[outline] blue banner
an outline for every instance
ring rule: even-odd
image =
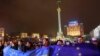
[[[3,50],[3,54],[4,52],[3,56],[23,56],[24,53],[21,51],[16,50],[12,49],[9,45],[7,48],[6,46]]]
[[[43,46],[43,47],[33,50],[25,52],[24,52],[17,50],[12,49],[10,46],[4,48],[3,52],[4,54],[4,56],[68,56],[66,55],[71,56],[100,56],[100,51],[95,47],[90,46],[86,45],[85,45],[81,44],[83,45],[69,46],[64,45],[66,46],[57,46],[57,45],[46,47]]]
[[[44,45],[42,48],[36,49],[32,54],[31,52],[30,56],[49,56],[49,47],[44,47]]]
[[[9,45],[8,47],[5,47],[3,51],[4,55],[5,56],[48,56],[49,54],[49,48],[48,47],[44,47],[44,46],[41,48],[34,50],[25,52],[25,53],[21,51],[12,49]]]

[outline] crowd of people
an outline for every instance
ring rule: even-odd
[[[74,43],[72,43],[69,41],[57,40],[55,45],[55,43],[51,43],[48,38],[44,38],[41,42],[33,42],[29,41],[17,40],[3,41],[5,42],[0,41],[0,56],[3,56],[3,49],[8,46],[11,46],[12,49],[18,50],[24,52],[30,51],[33,50],[40,48],[44,46],[47,47],[51,46],[51,48],[53,44],[54,45],[63,46],[75,46],[79,45],[82,46],[80,45],[81,43],[84,47],[84,42],[86,44],[83,40],[82,38],[78,38],[75,42],[74,40]],[[100,52],[100,47],[99,42],[95,41],[92,41],[87,44],[93,45],[93,47],[97,48]],[[54,52],[53,48],[49,51]],[[48,55],[49,56],[51,56],[50,52]],[[52,44],[52,45],[51,45],[51,44]]]

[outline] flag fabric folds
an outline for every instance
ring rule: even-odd
[[[21,51],[16,50],[11,48],[11,46],[8,46],[3,49],[3,54],[4,52],[3,56],[23,56],[24,53]]]
[[[81,44],[83,45],[79,44],[81,45],[69,46],[65,46],[67,45],[61,46],[55,45],[47,47],[43,46],[40,48],[33,50],[29,50],[31,51],[24,52],[17,50],[12,49],[10,46],[5,47],[3,51],[4,55],[5,56],[100,56],[100,51],[98,49],[91,46],[89,46],[86,44]]]

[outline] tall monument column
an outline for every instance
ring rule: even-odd
[[[61,0],[57,0],[57,5],[58,5],[57,9],[58,15],[58,30],[57,35],[57,39],[62,39],[64,37],[63,34],[61,26],[61,10],[60,6]]]

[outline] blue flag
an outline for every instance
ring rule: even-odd
[[[25,52],[24,52],[17,50],[12,49],[11,46],[8,46],[3,49],[4,56],[68,56],[66,55],[71,56],[100,56],[100,51],[98,49],[91,46],[84,45],[82,44],[83,45],[69,46],[60,46],[56,45],[48,47],[43,46],[43,47],[33,50]]]
[[[49,47],[44,47],[44,46],[40,48],[35,50],[34,52],[29,55],[31,56],[49,56]]]
[[[12,49],[11,46],[8,46],[3,49],[4,56],[23,56],[24,53],[20,51]]]

